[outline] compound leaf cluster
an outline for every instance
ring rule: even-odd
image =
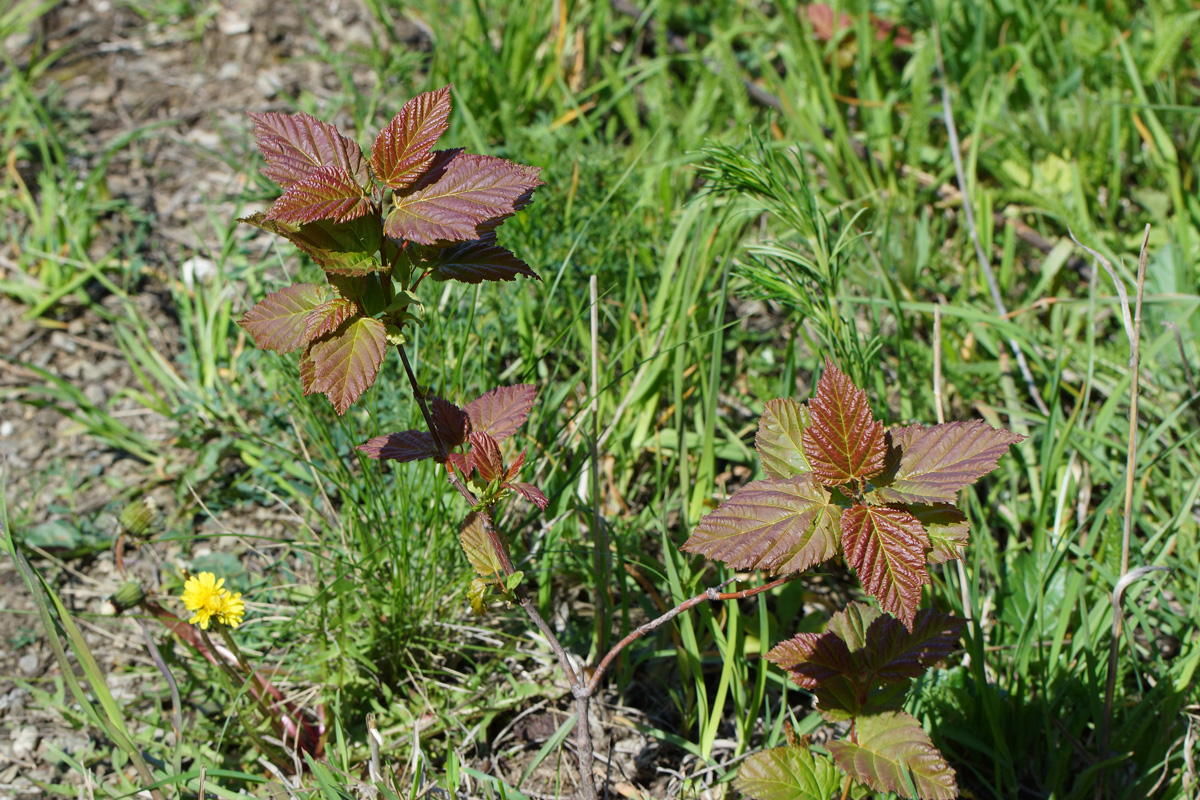
[[[828,359],[812,400],[806,405],[787,398],[767,402],[755,442],[767,478],[747,484],[701,521],[682,549],[726,563],[736,569],[759,569],[782,574],[801,571],[841,554],[856,572],[866,591],[911,630],[924,586],[929,580],[927,565],[958,558],[968,540],[966,519],[953,504],[956,492],[993,470],[1010,445],[1024,438],[979,421],[955,422],[930,427],[911,426],[887,432],[873,416],[865,393]]]
[[[466,154],[462,149],[434,150],[448,126],[451,107],[450,86],[412,98],[377,136],[369,155],[334,126],[303,113],[251,113],[257,142],[266,163],[262,171],[284,191],[268,210],[239,220],[289,240],[324,269],[329,285],[301,284],[268,295],[240,321],[259,347],[280,352],[302,351],[300,373],[305,394],[324,393],[340,415],[375,381],[387,344],[402,344],[404,325],[420,323],[423,308],[414,291],[425,277],[471,283],[514,280],[518,276],[539,277],[527,264],[496,242],[496,227],[528,204],[540,181],[539,169],[486,155]]]

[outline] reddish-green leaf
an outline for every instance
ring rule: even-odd
[[[520,482],[515,482],[508,484],[511,488],[523,497],[536,505],[540,510],[544,511],[548,505],[548,500],[542,492],[537,487],[532,484]]]
[[[739,768],[734,787],[744,795],[755,800],[830,800],[838,790],[842,776],[828,757],[814,754],[806,747],[786,746],[763,751],[750,756]]]
[[[526,447],[507,468],[504,475],[504,481],[510,482],[519,475],[527,457],[527,449]]]
[[[343,414],[356,399],[373,384],[387,345],[385,325],[378,320],[359,316],[328,337],[314,342],[309,348],[315,368],[313,388],[327,396],[338,414]]]
[[[323,122],[305,113],[289,114],[270,112],[249,114],[255,125],[257,143],[268,165],[262,169],[264,175],[286,189],[320,167],[331,166],[341,168],[352,176],[358,185],[366,186],[368,182],[366,163],[357,144],[340,134],[332,124]]]
[[[488,434],[491,438],[499,442],[516,432],[525,421],[532,407],[537,391],[535,385],[521,384],[512,386],[498,387],[488,392],[465,406],[465,410],[470,419],[472,430]]]
[[[469,424],[469,420],[464,410],[438,396],[434,396],[430,404],[430,411],[434,426],[443,445],[448,450],[458,447],[466,441]]]
[[[472,512],[466,519],[460,531],[460,543],[470,563],[479,575],[489,577],[501,574],[501,564],[492,542],[487,533],[482,515]]]
[[[1002,429],[996,429],[979,420],[946,423],[930,427],[912,426],[892,431],[889,437],[893,446],[899,449],[898,465],[880,482],[884,485],[877,489],[879,496],[890,502],[913,502],[922,503],[953,502],[958,491],[995,469],[999,460],[1011,445],[1026,438]]]
[[[383,460],[395,460],[401,462],[410,462],[436,457],[438,452],[432,437],[427,431],[417,430],[408,430],[375,437],[356,448],[371,458]]]
[[[354,302],[341,298],[334,298],[314,308],[306,317],[303,337],[306,344],[318,338],[334,331],[352,316],[358,312],[358,306]]]
[[[872,624],[866,636],[870,646],[862,651],[868,670],[880,681],[897,682],[920,676],[932,665],[943,660],[956,648],[966,621],[931,609],[925,609],[918,613],[910,631],[891,617],[879,616]]]
[[[681,549],[724,562],[736,569],[761,569],[784,573],[801,571],[830,558],[836,553],[838,540],[836,521],[840,509],[831,503],[829,493],[806,472],[790,479],[766,479],[748,484],[703,518]]]
[[[810,422],[803,430],[803,450],[814,474],[826,485],[835,486],[857,479],[869,479],[883,470],[886,452],[883,426],[873,418],[865,392],[855,386],[847,376],[827,358],[824,372],[818,382],[816,393],[809,405]]]
[[[503,476],[504,472],[501,453],[495,440],[487,434],[479,431],[472,431],[469,436],[473,466],[478,470],[481,478],[489,483]]]
[[[410,99],[393,119],[378,135],[373,145],[370,165],[377,179],[391,188],[399,190],[410,186],[430,165],[433,159],[432,147],[448,127],[448,120],[451,109],[450,86],[438,90],[420,94]]]
[[[370,214],[345,223],[340,223],[324,220],[302,225],[269,219],[264,214],[256,213],[239,221],[283,236],[312,258],[328,272],[352,276],[382,271],[384,267],[378,257],[382,239],[382,227],[377,215]]]
[[[788,672],[793,682],[804,688],[812,689],[839,676],[844,676],[856,681],[859,666],[842,639],[830,632],[821,634],[811,633],[801,633],[777,645],[768,652],[766,658]]]
[[[862,602],[852,602],[845,608],[833,615],[827,624],[826,631],[840,638],[846,645],[850,652],[856,653],[866,647],[868,640],[868,632],[877,620],[885,617],[874,607]]]
[[[779,398],[767,402],[759,423],[755,444],[764,472],[772,478],[789,478],[795,475],[811,471],[811,467],[804,453],[803,444],[803,433],[809,422],[809,411],[805,406],[790,398]]]
[[[922,523],[929,538],[931,547],[927,555],[927,561],[931,564],[943,563],[947,561],[962,558],[969,541],[969,527],[965,515],[954,506],[947,504],[934,504],[932,505],[910,505],[905,507]]]
[[[917,791],[917,797],[923,800],[950,800],[958,796],[954,770],[948,765],[914,717],[903,712],[887,712],[859,717],[856,723],[857,742],[841,741],[830,742],[827,746],[838,766],[856,780],[878,791],[893,791],[907,798],[910,778]]]
[[[239,323],[252,337],[259,348],[283,353],[298,349],[306,345],[305,330],[307,317],[316,308],[328,300],[331,293],[327,286],[316,284],[295,284],[270,294],[246,313]]]
[[[498,221],[514,213],[528,203],[534,189],[543,182],[537,177],[541,169],[517,164],[495,157],[471,154],[459,154],[449,165],[441,179],[435,183],[395,199],[395,206],[385,221],[385,233],[391,238],[401,238],[423,244],[433,244],[439,241],[468,241],[477,239]]]
[[[911,628],[921,597],[921,587],[929,582],[925,556],[928,539],[919,521],[905,510],[892,507],[872,507],[856,504],[841,515],[842,543],[847,561],[855,570],[865,590],[879,601],[881,608],[893,614]]]
[[[315,378],[315,364],[311,355],[311,352],[307,347],[301,355],[299,365],[299,370],[304,396],[308,396],[316,391],[314,386]]]
[[[367,214],[371,207],[369,198],[355,181],[354,177],[343,168],[335,166],[324,166],[316,169],[288,187],[284,194],[277,199],[267,214],[267,218],[292,223],[310,223],[320,220],[333,220],[338,223],[344,223]]]
[[[523,261],[506,249],[496,244],[494,234],[489,234],[481,238],[441,249],[431,261],[432,267],[430,277],[438,281],[454,280],[477,285],[483,281],[513,281],[518,274],[541,280],[539,276]]]

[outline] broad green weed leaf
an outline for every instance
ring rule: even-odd
[[[959,795],[953,770],[946,762],[915,718],[908,714],[897,711],[859,717],[856,722],[857,743],[846,740],[830,742],[827,746],[838,766],[856,780],[878,791],[892,791],[908,798],[906,773],[917,790],[917,797],[923,800],[951,800]]]
[[[517,431],[527,418],[537,393],[536,387],[529,384],[521,384],[512,386],[497,387],[467,404],[464,409],[471,421],[471,430],[485,433],[498,442],[510,436]]]
[[[366,186],[368,182],[366,163],[358,145],[343,135],[331,124],[323,122],[305,113],[288,114],[275,112],[261,113],[250,112],[249,116],[254,123],[257,143],[267,163],[262,171],[265,176],[279,184],[285,190],[317,169],[326,166],[340,167],[350,174],[360,186]]]
[[[469,241],[477,239],[500,221],[527,205],[534,189],[543,183],[538,177],[541,169],[513,163],[496,157],[472,154],[460,154],[449,164],[440,180],[404,196],[395,198],[395,205],[385,221],[385,233],[390,237],[429,245],[441,241]]]
[[[839,788],[841,777],[834,765],[828,757],[814,754],[806,747],[786,746],[752,754],[738,769],[738,775],[734,785],[738,791],[755,800],[830,800]]]
[[[354,302],[341,298],[334,298],[314,308],[306,317],[303,336],[306,344],[337,329],[347,320],[358,312],[358,306]]]
[[[1022,441],[1025,437],[992,427],[979,419],[946,423],[931,427],[913,426],[891,431],[888,437],[891,445],[899,450],[898,462],[881,481],[876,493],[887,502],[922,503],[953,502],[958,491],[994,470],[999,460],[1012,444]]]
[[[469,561],[478,574],[485,577],[491,577],[501,574],[501,564],[490,539],[487,534],[482,516],[478,513],[472,512],[466,519],[460,531],[460,543]]]
[[[376,178],[391,189],[402,190],[412,185],[433,162],[432,146],[448,128],[448,120],[451,109],[450,86],[417,95],[408,101],[386,127],[380,131],[373,145],[370,164]]]
[[[854,568],[864,589],[878,600],[882,609],[894,615],[911,628],[921,597],[921,587],[929,582],[925,554],[929,541],[919,521],[904,509],[890,507],[871,507],[855,504],[841,516],[842,542],[847,562]]]
[[[837,486],[856,480],[869,479],[883,470],[885,458],[884,429],[873,417],[865,392],[855,386],[847,375],[826,358],[824,371],[818,382],[815,396],[809,403],[810,422],[803,430],[804,453],[815,475],[824,485]]]
[[[787,480],[771,479],[751,482],[702,519],[681,549],[724,562],[736,569],[761,569],[784,573],[801,571],[832,557],[837,552],[838,536],[836,521],[841,509],[832,504],[829,493],[808,473]]]
[[[327,286],[316,284],[295,284],[270,294],[246,313],[238,323],[251,335],[259,348],[283,353],[302,348],[307,340],[304,335],[308,317],[313,310],[328,300],[331,294]]]
[[[311,343],[308,352],[314,365],[312,390],[324,393],[333,404],[337,414],[343,414],[356,399],[373,384],[386,348],[386,331],[384,323],[371,318],[357,317],[328,337]]]
[[[276,200],[266,215],[270,219],[300,224],[329,219],[341,224],[363,216],[371,210],[371,200],[348,171],[338,166],[324,166],[314,170],[288,187],[284,194]]]
[[[477,285],[484,281],[513,281],[518,274],[541,280],[539,276],[523,261],[506,249],[496,244],[494,234],[489,234],[478,239],[441,249],[432,260],[432,270],[429,276],[438,281],[454,280]]]
[[[804,453],[803,444],[803,432],[810,422],[808,408],[791,398],[778,398],[767,402],[760,420],[755,440],[755,444],[764,472],[770,477],[784,479],[808,472],[812,469]]]

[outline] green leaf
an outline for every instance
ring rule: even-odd
[[[927,563],[936,564],[962,558],[969,541],[969,527],[965,515],[951,504],[934,504],[932,505],[908,505],[907,509],[919,520],[925,529],[930,541],[931,548],[927,554]]]
[[[893,507],[872,507],[856,504],[841,516],[842,542],[847,562],[854,568],[864,589],[878,600],[882,609],[894,615],[911,628],[921,597],[922,586],[929,582],[925,554],[929,541],[920,522],[907,511]]]
[[[356,399],[373,384],[381,364],[386,347],[386,331],[383,323],[371,318],[357,317],[328,337],[312,342],[306,354],[312,362],[311,391],[323,392],[333,404],[337,414],[343,414]]]
[[[953,502],[958,491],[994,470],[1011,445],[1021,441],[1026,437],[991,427],[979,419],[947,423],[930,427],[912,426],[890,431],[888,437],[890,446],[899,449],[899,459],[878,483],[877,494],[886,502],[921,503]]]
[[[828,756],[815,755],[806,747],[796,747],[786,746],[772,749],[753,754],[739,767],[735,788],[743,794],[756,800],[829,800],[839,788],[840,775]]]
[[[857,741],[831,741],[827,746],[838,766],[853,778],[877,791],[892,791],[908,798],[907,788],[911,780],[920,800],[951,800],[958,796],[954,770],[948,765],[915,718],[903,712],[887,712],[879,714],[858,717],[855,725]]]
[[[487,534],[482,516],[472,511],[467,517],[460,531],[460,542],[463,550],[472,566],[479,575],[486,577],[493,577],[501,574],[501,565],[490,538]]]
[[[307,341],[304,334],[309,313],[328,300],[330,293],[328,287],[317,284],[296,284],[270,294],[246,313],[239,323],[251,336],[259,348],[283,353],[302,348]]]
[[[886,452],[883,426],[873,418],[865,392],[854,385],[849,377],[839,369],[827,357],[824,371],[818,382],[816,393],[809,405],[810,423],[803,429],[803,450],[814,474],[827,486],[843,485],[853,480],[867,480],[880,473],[884,469]]]
[[[838,535],[835,523],[841,510],[831,502],[830,494],[808,473],[784,480],[770,479],[752,482],[739,490],[715,510],[704,517],[681,549],[724,562],[736,569],[763,569],[785,574],[800,571],[831,558],[837,551]]]
[[[283,236],[308,255],[327,272],[337,275],[358,276],[387,270],[377,256],[383,240],[381,222],[377,215],[369,214],[345,223],[322,220],[302,225],[267,218],[265,214],[257,213],[238,221]]]
[[[509,575],[506,580],[506,588],[509,593],[513,592],[521,583],[523,581],[524,575],[523,571],[518,570]]]
[[[767,402],[759,423],[755,443],[764,472],[771,477],[783,479],[811,471],[811,467],[803,451],[803,431],[810,421],[808,408],[791,398],[779,398]]]

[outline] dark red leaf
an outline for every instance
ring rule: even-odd
[[[803,431],[804,453],[814,473],[822,483],[832,486],[841,485],[855,479],[862,480],[871,478],[883,469],[886,452],[883,426],[874,420],[865,392],[855,386],[848,377],[827,358],[824,372],[819,380],[815,396],[809,404],[810,423]]]
[[[508,467],[505,473],[504,480],[510,482],[519,475],[526,459],[527,453],[526,447]]]
[[[448,450],[458,447],[466,441],[469,424],[469,420],[464,410],[456,405],[435,395],[430,403],[430,413],[439,438],[444,446]]]
[[[448,128],[448,120],[451,109],[450,86],[438,90],[420,94],[410,99],[393,119],[378,135],[373,146],[370,164],[377,180],[394,189],[403,189],[411,185],[433,162],[432,146]]]
[[[958,796],[954,770],[950,768],[915,718],[903,712],[893,711],[859,717],[856,722],[857,742],[846,740],[829,742],[826,746],[839,767],[853,778],[877,791],[906,792],[907,783],[905,772],[911,779],[921,800],[951,800]]]
[[[417,430],[409,430],[375,437],[357,448],[369,457],[382,460],[395,460],[403,463],[437,457],[437,449],[432,437],[427,431]]]
[[[921,503],[953,502],[958,491],[994,470],[1011,445],[1022,441],[1025,437],[992,427],[979,420],[946,423],[931,427],[912,426],[889,432],[890,443],[899,450],[899,463],[879,482],[878,495],[888,502]]]
[[[338,223],[344,223],[367,214],[371,207],[370,200],[349,172],[338,166],[325,166],[314,170],[288,187],[285,193],[277,199],[267,214],[268,219],[294,223],[310,223],[320,220],[332,220]]]
[[[465,410],[470,419],[472,430],[486,433],[498,442],[510,436],[517,431],[527,418],[536,397],[537,390],[535,386],[526,384],[498,387],[488,392],[467,404]]]
[[[447,466],[451,469],[457,469],[463,478],[469,478],[473,467],[473,460],[471,452],[465,453],[450,453],[447,457]]]
[[[433,244],[440,241],[470,241],[478,238],[497,221],[509,216],[527,204],[535,188],[543,183],[538,177],[541,169],[517,164],[495,157],[471,154],[460,154],[452,161],[439,181],[409,194],[394,198],[395,205],[385,221],[385,233],[390,237],[425,244]]]
[[[867,667],[878,680],[897,682],[920,676],[931,666],[945,659],[957,646],[966,621],[931,609],[925,609],[918,613],[910,631],[893,618],[880,615],[872,624],[866,636],[870,646],[863,651]]]
[[[898,618],[911,628],[921,597],[921,587],[929,581],[926,565],[925,552],[929,544],[927,536],[919,521],[905,510],[892,507],[872,507],[856,504],[841,515],[842,543],[847,562],[854,568],[865,590],[879,601],[881,607]]]
[[[437,281],[454,280],[471,284],[478,284],[484,281],[513,281],[518,274],[541,280],[539,276],[523,261],[506,249],[496,244],[494,234],[489,234],[481,238],[441,249],[431,261],[432,269],[430,276]]]
[[[358,317],[349,322],[332,335],[314,342],[308,347],[314,366],[313,389],[325,394],[333,404],[338,414],[343,414],[356,399],[373,384],[387,346],[385,325],[378,320],[365,317]]]
[[[806,407],[790,398],[779,398],[767,402],[759,423],[755,443],[764,472],[772,478],[789,478],[795,475],[812,471],[803,449],[803,433],[809,422],[809,412]]]
[[[261,172],[286,189],[320,167],[330,166],[339,167],[349,173],[360,187],[368,185],[366,163],[357,144],[339,133],[333,125],[319,120],[305,113],[289,114],[272,112],[249,114],[255,125],[257,143],[267,163]]]
[[[508,485],[515,491],[528,500],[536,505],[540,510],[544,511],[548,505],[548,500],[542,492],[535,486],[529,483],[515,482]]]
[[[835,635],[827,632],[822,634],[802,633],[777,645],[765,657],[788,672],[792,681],[803,688],[812,689],[838,676],[845,676],[855,680],[858,670],[858,665],[843,641]]]
[[[491,482],[503,476],[504,472],[501,453],[495,440],[487,434],[479,431],[471,431],[469,437],[473,464],[484,481]]]
[[[306,319],[311,312],[329,299],[330,292],[327,286],[316,284],[295,284],[270,294],[246,313],[239,323],[252,337],[259,348],[283,353],[302,348],[308,340],[305,336]]]
[[[840,509],[831,502],[829,494],[808,472],[787,480],[771,479],[752,482],[739,490],[715,510],[704,517],[681,549],[724,562],[736,569],[762,569],[785,573],[801,571],[832,557],[837,552],[838,536],[836,523]]]

